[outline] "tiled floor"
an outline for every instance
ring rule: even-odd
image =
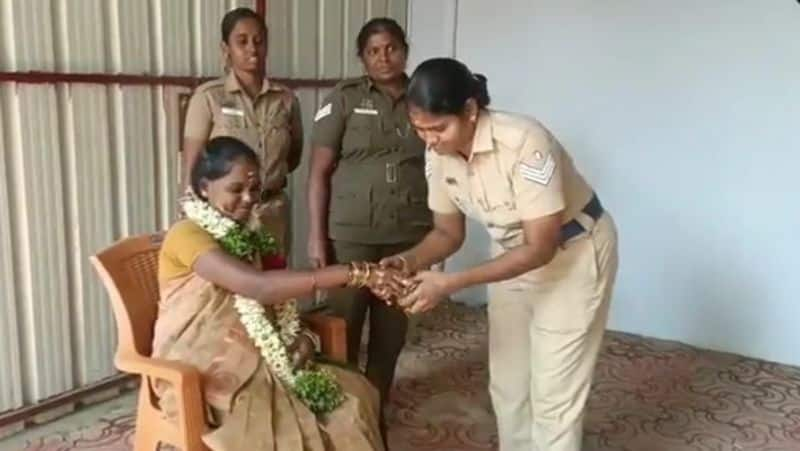
[[[763,362],[732,355],[702,351],[677,343],[654,340],[620,333],[609,333],[597,369],[586,425],[585,449],[591,451],[622,450],[641,451],[726,450],[779,451],[800,450],[800,369]],[[496,431],[487,392],[486,337],[486,317],[483,309],[451,304],[420,322],[420,342],[408,346],[401,358],[390,418],[390,441],[393,451],[418,450],[496,450]],[[131,394],[0,442],[0,450],[129,450],[134,424],[132,414],[135,397]]]

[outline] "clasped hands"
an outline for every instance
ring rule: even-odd
[[[422,271],[416,272],[411,269],[406,259],[401,256],[392,256],[383,259],[378,263],[356,263],[354,267],[360,269],[360,274],[365,280],[364,286],[368,288],[380,299],[388,305],[395,306],[403,310],[407,314],[414,314],[429,311],[454,291],[447,274],[435,271]]]

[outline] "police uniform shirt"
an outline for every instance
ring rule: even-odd
[[[264,80],[259,94],[253,99],[243,90],[232,70],[227,76],[204,84],[197,88],[189,103],[185,122],[184,137],[205,140],[220,136],[228,136],[236,138],[249,145],[259,156],[262,168],[262,182],[265,190],[277,190],[285,187],[288,170],[288,161],[293,158],[299,160],[303,144],[302,125],[298,100],[291,90],[287,87]]]
[[[432,215],[426,204],[427,190],[424,175],[425,144],[416,134],[409,124],[405,98],[393,99],[376,88],[367,76],[341,81],[322,103],[315,116],[311,140],[314,147],[327,147],[336,152],[337,167],[332,176],[329,222],[330,238],[370,244],[411,242],[422,238],[431,227]]]
[[[592,196],[592,189],[574,167],[573,161],[561,145],[545,127],[534,119],[525,116],[484,109],[478,116],[470,157],[467,161],[458,155],[440,155],[433,152],[429,155],[426,170],[429,186],[428,204],[432,211],[446,214],[460,211],[485,225],[494,241],[507,250],[524,242],[522,221],[531,220],[563,211],[563,222],[576,218]]]

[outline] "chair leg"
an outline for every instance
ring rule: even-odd
[[[147,387],[146,380],[144,377],[140,389],[138,399],[134,441],[134,451],[157,451],[159,447],[159,431],[155,424],[151,420],[153,412],[150,406],[150,402],[149,391]]]
[[[139,430],[138,428],[135,434],[134,445],[134,451],[158,451],[159,447],[159,441],[156,437],[152,435],[151,431],[145,430]]]

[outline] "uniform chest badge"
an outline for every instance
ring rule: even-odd
[[[371,115],[376,116],[380,113],[377,110],[368,108],[362,108],[358,107],[360,108],[354,108],[353,112],[356,114]]]
[[[223,115],[242,117],[244,117],[244,112],[240,109],[237,108],[224,106],[221,109]]]
[[[363,98],[360,103],[358,107],[354,108],[353,112],[356,114],[371,115],[377,116],[379,113],[374,107],[372,99],[368,98]]]

